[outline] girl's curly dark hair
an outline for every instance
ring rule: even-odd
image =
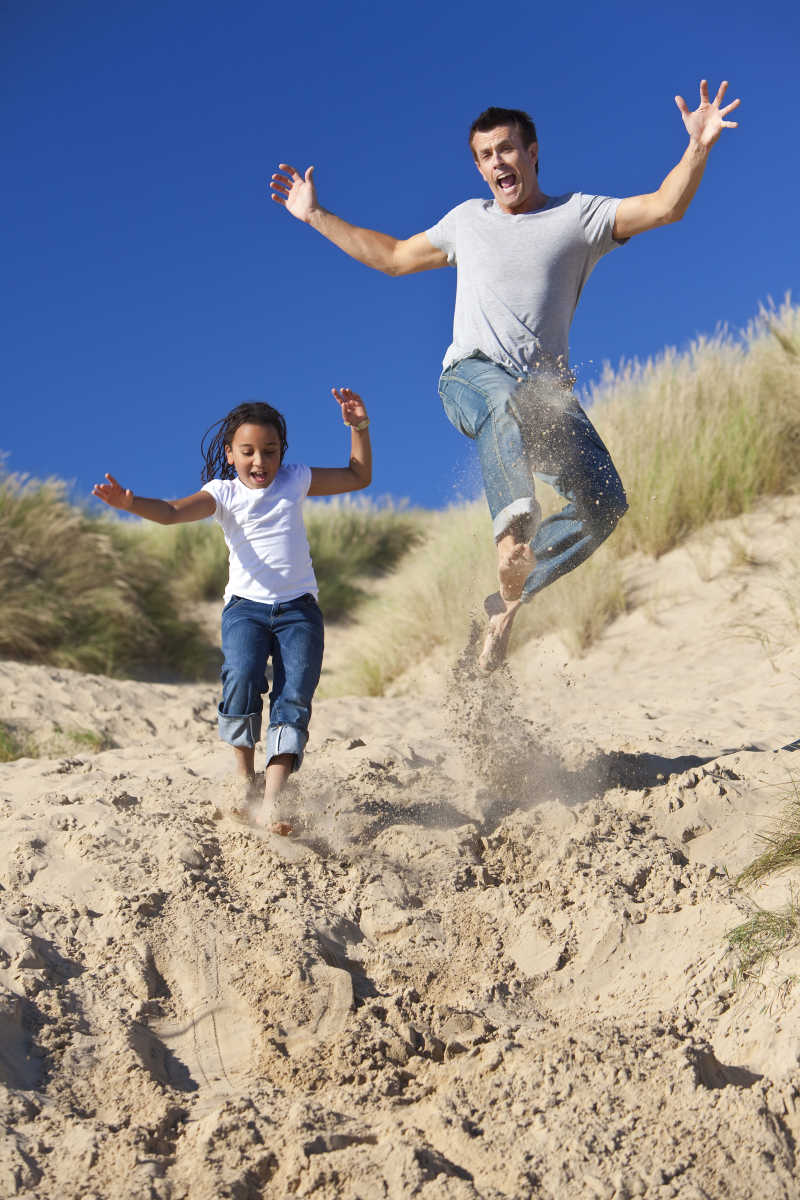
[[[231,446],[235,432],[243,423],[274,427],[280,441],[282,462],[288,446],[285,420],[281,413],[269,405],[261,402],[251,401],[240,405],[210,427],[203,436],[200,451],[206,461],[201,476],[203,484],[216,478],[231,479],[236,477],[235,468],[227,462],[226,447]]]

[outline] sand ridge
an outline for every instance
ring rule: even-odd
[[[463,1198],[794,1197],[800,1117],[799,953],[788,954],[756,988],[734,993],[724,934],[750,910],[731,876],[757,852],[755,837],[800,771],[796,719],[798,650],[784,590],[799,507],[785,500],[759,512],[638,571],[646,600],[614,624],[584,659],[570,661],[555,637],[527,647],[489,681],[450,660],[408,677],[390,696],[319,701],[297,800],[306,828],[290,841],[252,830],[226,816],[228,756],[213,727],[217,688],[124,682],[2,662],[2,718],[51,752],[0,766],[0,1078],[4,1084],[0,1187],[3,1195],[175,1200],[226,1197]],[[729,552],[732,527],[762,550],[758,568]],[[758,902],[782,902],[786,880],[758,890]],[[91,754],[74,735],[90,732],[104,748]],[[770,641],[740,634],[751,627],[766,629]]]

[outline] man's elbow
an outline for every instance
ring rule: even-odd
[[[423,268],[418,258],[411,249],[407,242],[397,241],[387,253],[385,262],[381,268],[388,276],[397,277],[416,272]]]
[[[669,205],[658,197],[651,206],[647,216],[647,223],[650,229],[667,226],[680,220],[684,210],[677,204]]]
[[[383,273],[391,277],[398,277],[407,274],[414,269],[400,258],[393,257],[380,267]]]
[[[680,222],[683,218],[687,210],[687,206],[677,206],[668,210],[664,215],[661,224],[668,225]]]

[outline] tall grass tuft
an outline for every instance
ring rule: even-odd
[[[362,585],[365,579],[382,574],[397,564],[422,539],[425,520],[421,513],[386,504],[376,504],[366,498],[345,496],[325,501],[311,501],[305,508],[305,522],[315,572],[319,586],[319,603],[326,617],[331,620],[350,616],[367,594]]]
[[[470,504],[428,514],[425,540],[405,558],[402,570],[392,577],[382,593],[366,603],[359,618],[358,647],[343,678],[342,688],[377,696],[410,665],[427,656],[434,648],[461,642],[468,636],[472,612],[492,585],[493,569],[490,521],[484,505]]]
[[[758,834],[758,838],[766,847],[763,852],[740,873],[736,880],[737,884],[745,886],[754,884],[768,876],[794,868],[800,868],[800,790],[794,782],[792,799],[786,804],[782,813],[774,822],[772,829]]]
[[[21,741],[16,731],[3,722],[0,722],[0,763],[7,763],[26,756],[33,756],[32,748],[25,741]]]
[[[779,310],[765,308],[738,338],[723,329],[712,337],[697,339],[684,354],[669,349],[653,361],[625,364],[615,373],[608,368],[602,382],[591,392],[592,416],[614,456],[628,492],[630,509],[613,538],[615,553],[621,557],[636,550],[658,556],[710,521],[747,512],[759,497],[793,490],[800,478],[800,311],[787,300]]]
[[[728,948],[735,958],[733,984],[735,988],[760,977],[769,961],[778,962],[781,954],[800,944],[800,910],[794,896],[783,909],[776,911],[757,909],[743,922],[727,933]]]
[[[780,954],[800,944],[800,908],[795,893],[790,889],[789,903],[779,910],[773,911],[757,908],[748,919],[727,933],[729,949],[736,957],[734,976],[734,986],[759,976],[769,960],[779,961]],[[793,780],[791,797],[769,831],[758,834],[758,838],[767,848],[739,873],[735,881],[736,885],[745,886],[756,884],[769,876],[800,867],[800,791],[797,782]]]
[[[96,517],[69,502],[63,481],[36,481],[12,475],[0,476],[0,591],[5,598],[0,613],[0,656],[47,663],[91,672],[145,676],[170,674],[189,678],[214,677],[218,668],[218,653],[192,615],[198,602],[222,597],[228,574],[228,553],[221,530],[212,521],[165,527],[104,514]],[[320,588],[320,601],[328,618],[351,614],[364,597],[363,580],[390,567],[422,536],[423,519],[418,513],[353,501],[335,504],[312,503],[308,507],[309,538]]]
[[[5,598],[0,613],[0,655],[106,674],[149,674],[156,665],[163,671],[198,677],[208,671],[211,649],[194,621],[178,615],[161,560],[149,550],[126,523],[95,520],[67,501],[64,483],[56,480],[41,482],[10,475],[0,478],[0,591]]]

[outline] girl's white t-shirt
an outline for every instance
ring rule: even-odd
[[[264,603],[288,601],[306,593],[317,596],[318,590],[302,515],[302,507],[311,483],[311,469],[306,464],[281,465],[271,485],[264,489],[247,488],[237,477],[232,480],[213,480],[202,486],[216,502],[215,518],[221,525],[229,552],[229,578],[224,597],[226,603],[234,595]]]

